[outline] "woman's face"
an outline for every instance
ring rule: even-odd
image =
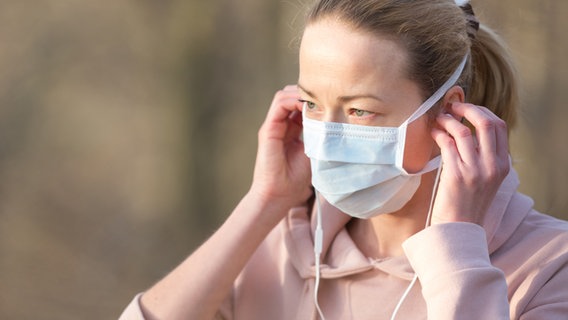
[[[407,59],[405,50],[395,42],[372,34],[357,30],[339,21],[331,19],[323,19],[308,25],[304,32],[300,49],[300,67],[298,84],[302,101],[306,100],[306,116],[316,120],[374,126],[398,127],[418,108],[427,97],[422,96],[419,86],[408,78],[406,73]],[[425,115],[408,125],[403,167],[409,172],[420,171],[430,159],[439,153],[430,134],[429,118]]]

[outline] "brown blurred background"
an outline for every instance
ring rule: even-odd
[[[256,134],[274,92],[287,83],[294,83],[297,75],[297,40],[302,27],[303,0],[213,0],[209,1],[153,0],[82,1],[78,0],[1,0],[0,5],[0,319],[115,319],[134,295],[156,281],[201,243],[223,220],[250,185],[256,147]],[[522,122],[513,134],[512,151],[523,182],[522,190],[535,198],[537,209],[568,219],[568,111],[564,102],[568,100],[568,40],[566,36],[568,1],[550,0],[472,0],[480,19],[498,30],[509,42],[523,78]]]

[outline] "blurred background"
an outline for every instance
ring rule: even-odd
[[[250,185],[256,149],[256,135],[275,90],[296,81],[298,37],[301,33],[305,0],[189,0],[128,0],[106,1],[62,0],[1,0],[0,5],[0,319],[116,319],[134,296],[167,273],[218,227]],[[520,124],[513,133],[512,150],[521,179],[522,191],[534,197],[537,209],[564,219],[568,218],[568,107],[568,77],[567,0],[473,0],[474,9],[483,21],[497,29],[509,43],[522,77],[523,102]]]

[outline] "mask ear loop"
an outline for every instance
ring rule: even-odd
[[[440,177],[442,169],[442,163],[441,163],[437,170],[436,176],[432,192],[429,208],[426,221],[424,229],[431,225],[431,218],[433,206],[438,188],[439,182]],[[411,282],[403,294],[395,308],[391,316],[390,320],[395,320],[397,314],[401,306],[409,294],[411,290],[417,281],[419,275],[415,274]]]
[[[321,319],[326,320],[321,309],[318,302],[318,297],[319,285],[321,276],[320,267],[320,259],[322,250],[323,242],[322,216],[321,206],[318,194],[319,193],[316,189],[315,194],[315,199],[317,204],[317,208],[316,217],[317,221],[314,238],[315,267],[315,279],[314,300],[317,311]]]
[[[459,79],[464,69],[470,54],[468,52],[462,59],[457,68],[446,82],[418,107],[416,111],[404,122],[398,127],[403,129],[399,131],[398,141],[404,142],[398,144],[396,154],[396,167],[403,170],[403,163],[407,126],[414,121],[422,116],[436,104],[439,100],[443,98],[447,91],[455,85]]]

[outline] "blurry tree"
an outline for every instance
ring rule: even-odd
[[[0,6],[0,319],[100,319],[116,317],[134,294],[150,285],[187,254],[213,230],[248,187],[252,170],[257,129],[274,91],[286,82],[293,82],[296,68],[294,50],[288,45],[294,32],[287,12],[297,12],[297,6],[289,3],[249,1],[118,1],[112,2],[3,0]]]
[[[568,94],[566,87],[568,80],[568,39],[563,33],[568,23],[565,18],[568,8],[568,2],[552,0],[539,1],[533,0],[499,1],[478,0],[473,2],[477,11],[488,24],[495,27],[509,43],[517,64],[522,81],[522,104],[519,127],[514,131],[512,152],[516,167],[521,177],[521,190],[534,198],[536,208],[544,212],[566,219],[568,218],[568,159],[568,147],[566,143],[568,136],[568,126],[564,123],[568,117],[568,109],[564,107]]]
[[[181,0],[124,0],[105,2],[70,0],[4,0],[0,2],[0,319],[115,319],[135,293],[145,289],[185,257],[221,223],[247,189],[251,181],[256,149],[256,135],[275,90],[297,79],[297,42],[302,25],[303,0],[266,1],[252,0],[185,1]],[[566,60],[568,43],[562,35],[568,3],[554,0],[473,0],[474,7],[484,21],[500,30],[510,44],[523,78],[524,98],[522,121],[513,138],[513,154],[526,192],[535,197],[538,209],[566,218],[568,210],[568,169],[567,126],[562,123],[568,113],[563,106],[568,90],[563,90],[568,79]]]

